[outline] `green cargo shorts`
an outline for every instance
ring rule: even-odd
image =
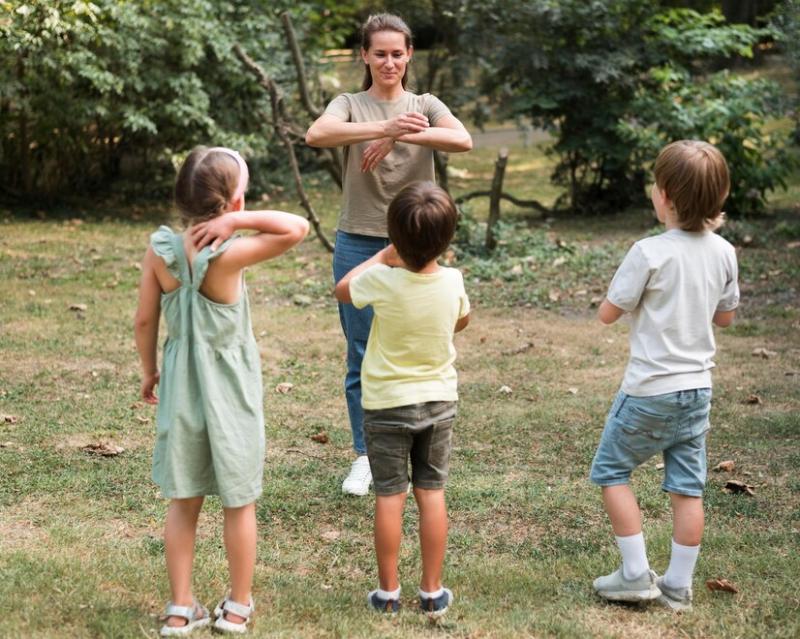
[[[456,413],[456,401],[434,401],[385,409],[364,411],[364,426],[367,449],[376,495],[385,496],[406,492],[409,479],[408,468],[409,458],[411,463],[411,481],[415,487],[432,490],[443,489],[449,473],[449,460],[452,447],[452,428]]]

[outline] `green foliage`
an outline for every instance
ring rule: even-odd
[[[794,165],[783,135],[764,131],[765,120],[782,114],[783,102],[779,87],[775,83],[764,80],[747,80],[724,71],[709,76],[703,84],[695,83],[684,71],[669,66],[651,70],[650,76],[655,86],[642,87],[633,103],[637,118],[620,123],[619,130],[622,137],[635,145],[635,155],[639,164],[649,166],[662,146],[669,141],[679,139],[705,139],[716,145],[725,156],[731,169],[731,192],[725,208],[731,213],[752,213],[763,209],[768,191],[780,186],[786,188],[786,178]]]
[[[654,12],[653,3],[646,0],[597,0],[593,2],[536,0],[514,3],[512,21],[500,7],[508,4],[485,0],[467,30],[472,41],[488,42],[483,54],[487,64],[483,89],[495,97],[505,115],[530,118],[534,124],[550,129],[557,139],[552,149],[559,159],[551,179],[566,188],[571,210],[591,211],[614,210],[629,204],[643,193],[647,167],[661,145],[678,137],[695,137],[720,141],[736,178],[731,201],[737,211],[759,210],[767,191],[782,185],[790,165],[766,166],[786,159],[780,134],[766,135],[761,128],[764,118],[781,115],[783,104],[776,99],[776,88],[768,83],[737,78],[730,74],[709,75],[713,66],[733,56],[752,57],[754,44],[769,32],[742,25],[728,25],[718,11],[702,14],[690,9],[671,9]]]
[[[232,46],[237,41],[273,76],[290,85],[295,81],[278,14],[289,7],[301,27],[318,14],[311,3],[194,0],[96,0],[92,3],[66,0],[0,2],[0,113],[0,142],[2,149],[1,163],[6,191],[18,195],[79,193],[107,188],[109,182],[125,174],[134,176],[144,193],[163,192],[172,181],[174,159],[196,144],[225,144],[241,149],[265,169],[279,169],[282,156],[263,117],[269,117],[269,103],[261,89],[233,55]],[[324,32],[317,39],[304,40],[311,58],[337,33]],[[263,183],[266,170],[253,172]]]

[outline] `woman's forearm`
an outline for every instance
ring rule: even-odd
[[[443,127],[431,127],[428,129],[418,133],[408,134],[398,137],[397,141],[411,144],[415,144],[428,147],[438,151],[449,152],[464,152],[472,150],[472,140],[469,132],[464,129],[455,129]]]
[[[306,143],[311,146],[324,148],[329,147],[345,146],[381,138],[386,136],[386,121],[379,121],[359,123],[328,120],[321,122],[317,121],[308,130],[306,136]]]

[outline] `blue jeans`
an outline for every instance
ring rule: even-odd
[[[358,455],[366,455],[366,447],[363,424],[364,415],[361,403],[361,366],[369,335],[373,316],[372,308],[368,306],[360,310],[349,304],[338,303],[340,320],[347,343],[347,369],[344,385],[354,449]],[[333,261],[333,274],[335,284],[355,267],[373,256],[389,244],[388,239],[361,235],[337,231]]]
[[[600,486],[627,484],[632,470],[657,453],[663,454],[665,477],[661,487],[666,492],[694,497],[702,497],[706,476],[706,434],[709,429],[709,415],[712,392],[709,387],[646,397],[633,397],[619,390],[610,410],[593,463],[590,475],[592,482]]]

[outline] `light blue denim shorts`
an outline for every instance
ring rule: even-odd
[[[706,479],[707,469],[705,439],[709,426],[711,388],[702,388],[646,397],[633,397],[619,390],[611,407],[592,466],[590,476],[591,481],[600,486],[626,485],[633,470],[657,453],[662,453],[665,473],[662,489],[667,492],[696,497],[702,496]]]

